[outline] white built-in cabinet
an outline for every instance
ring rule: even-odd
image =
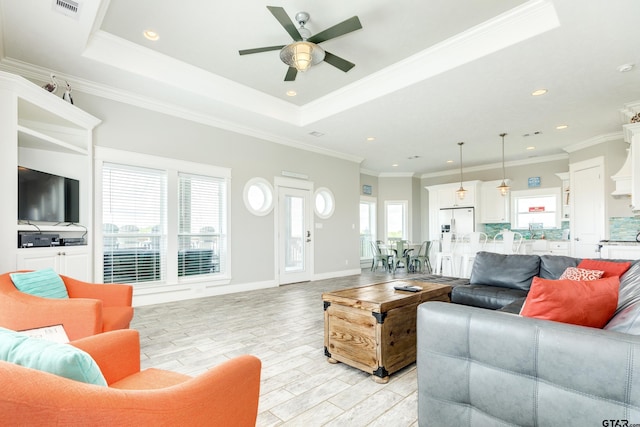
[[[480,184],[480,200],[479,204],[480,216],[480,223],[486,224],[489,223],[510,223],[510,192],[509,194],[502,196],[497,187],[502,183],[502,179],[496,181],[485,181]],[[505,180],[505,183],[509,184],[509,180]]]
[[[640,173],[637,171],[640,171],[640,123],[631,123],[623,126],[624,136],[625,140],[630,142],[631,164],[631,207],[635,214],[640,210]]]
[[[90,273],[89,269],[90,263],[89,252],[86,246],[66,246],[54,248],[30,248],[19,250],[17,256],[17,270],[35,270],[47,268],[52,268],[60,274],[83,280],[90,280]]]
[[[61,273],[83,280],[91,280],[93,271],[92,264],[92,196],[93,192],[92,167],[93,130],[101,121],[62,99],[57,95],[47,92],[38,85],[12,73],[0,72],[0,181],[2,185],[3,202],[0,207],[0,272],[27,269],[50,267]],[[80,220],[77,225],[38,223],[34,225],[18,224],[17,175],[17,165],[79,180],[80,184]],[[63,237],[86,237],[87,246],[36,248],[18,248],[18,232],[56,233]]]

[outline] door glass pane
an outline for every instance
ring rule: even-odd
[[[304,220],[304,198],[300,197],[287,195],[285,199],[286,219],[287,219],[285,241],[285,271],[289,272],[304,271],[305,248],[304,241],[305,237],[304,232],[305,227]]]
[[[371,242],[376,240],[375,227],[375,203],[362,201],[360,204],[360,259],[369,259],[373,256],[370,243]]]

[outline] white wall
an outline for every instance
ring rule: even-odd
[[[314,188],[327,187],[334,193],[336,206],[334,216],[322,220],[314,215],[314,222],[322,224],[322,228],[314,228],[314,268],[315,278],[333,277],[359,273],[359,165],[356,163],[261,140],[159,113],[85,94],[75,96],[77,106],[103,120],[102,124],[96,128],[94,141],[96,146],[106,147],[231,168],[231,270],[232,278],[231,285],[264,284],[274,282],[274,214],[258,217],[248,212],[243,203],[242,191],[246,182],[252,177],[263,177],[273,184],[275,178],[284,170],[306,174],[314,184]]]

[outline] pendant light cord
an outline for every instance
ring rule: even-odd
[[[463,146],[464,142],[459,142],[458,144],[460,148],[460,186],[462,189],[463,176],[462,157],[462,144]]]
[[[502,164],[503,180],[504,183],[505,179],[505,175],[506,177],[505,170],[505,164],[504,145],[504,138],[506,135],[506,133],[503,133],[499,135],[502,137]]]

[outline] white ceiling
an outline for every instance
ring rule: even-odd
[[[529,0],[397,0],[326,0],[321,3],[298,0],[274,0],[261,5],[253,1],[192,0],[187,3],[163,0],[80,0],[79,14],[74,18],[57,13],[54,0],[0,0],[0,68],[43,82],[51,71],[77,90],[132,102],[268,140],[328,153],[361,162],[361,168],[372,173],[432,173],[459,168],[458,141],[464,141],[464,167],[492,164],[500,161],[500,133],[506,132],[506,162],[517,163],[534,156],[543,159],[566,154],[565,149],[620,135],[623,119],[619,109],[640,100],[640,3],[636,0]],[[347,74],[324,62],[297,76],[296,82],[283,82],[287,66],[280,61],[277,51],[241,56],[237,50],[290,43],[291,38],[267,9],[266,4],[284,7],[291,19],[303,9],[312,16],[306,27],[314,34],[357,14],[364,28],[322,43],[325,49],[356,64]],[[159,32],[160,40],[148,42],[141,33],[148,28]],[[623,74],[616,67],[630,63],[638,66]],[[532,97],[532,90],[548,88],[546,96]],[[287,97],[287,90],[296,90],[297,97]],[[560,123],[570,126],[564,130],[555,130]]]

